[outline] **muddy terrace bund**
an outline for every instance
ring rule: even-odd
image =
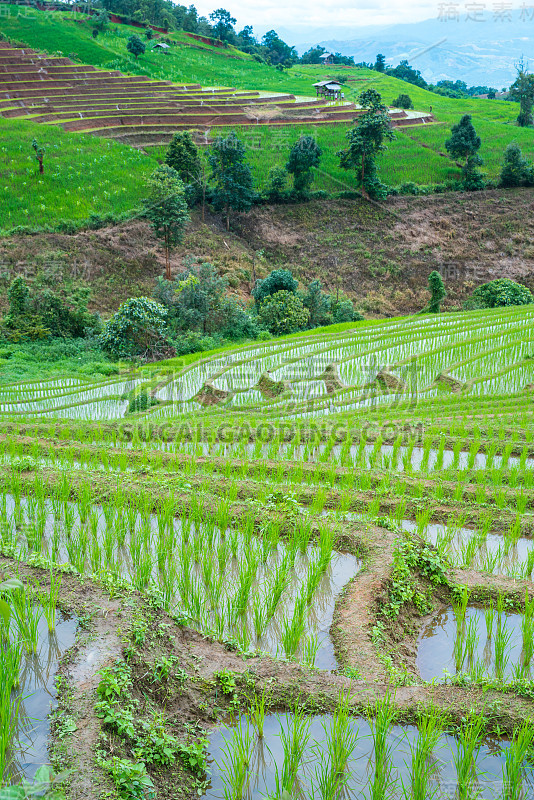
[[[29,48],[19,48],[0,42],[0,112],[4,118],[27,117],[37,123],[61,125],[64,130],[90,133],[136,144],[166,143],[177,130],[196,130],[203,132],[216,126],[247,125],[334,124],[351,122],[360,112],[356,105],[349,103],[332,105],[323,99],[299,101],[291,94],[266,96],[254,91],[237,91],[230,87],[204,88],[199,84],[174,84],[168,81],[150,79],[146,76],[126,76],[116,70],[106,71],[87,65],[77,65],[67,58],[44,55]],[[395,109],[389,112],[393,126],[413,125],[433,121],[433,115],[410,113]]]
[[[32,597],[77,625],[76,642],[59,657],[56,703],[48,745],[33,760],[71,770],[64,785],[67,798],[100,798],[105,791],[132,798],[132,780],[142,781],[146,797],[191,798],[329,797],[522,798],[534,796],[530,762],[534,692],[531,669],[534,652],[534,430],[532,424],[532,307],[351,324],[333,332],[303,334],[205,356],[184,368],[170,360],[108,379],[73,376],[3,386],[0,423],[1,538],[3,575],[20,577],[27,601],[17,620],[31,642]],[[161,401],[145,412],[128,412],[142,391]],[[31,774],[29,763],[17,755],[18,774]],[[255,766],[261,755],[266,758],[263,774]]]

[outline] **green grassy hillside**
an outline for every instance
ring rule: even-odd
[[[67,133],[58,128],[27,122],[0,120],[3,152],[8,162],[4,192],[7,196],[6,215],[1,224],[5,230],[21,224],[33,226],[56,223],[65,217],[79,223],[92,214],[121,213],[136,209],[143,193],[143,180],[163,151],[156,147],[141,156],[127,146],[113,145],[87,135]],[[128,56],[126,45],[128,37],[139,29],[122,25],[112,25],[94,41],[88,22],[65,12],[46,13],[31,9],[3,5],[4,15],[0,20],[0,31],[13,42],[67,56],[79,62],[133,74],[145,74],[155,78],[264,91],[289,92],[299,96],[313,94],[312,84],[326,74],[323,67],[298,65],[283,73],[231,47],[222,49],[198,42],[180,31],[169,35],[177,45],[165,54],[148,50],[137,62]],[[534,130],[516,127],[517,105],[497,100],[456,100],[442,97],[368,69],[332,67],[330,72],[347,76],[346,99],[355,100],[362,88],[375,87],[390,104],[399,93],[409,93],[417,110],[427,111],[431,106],[438,123],[401,130],[381,160],[382,177],[393,186],[409,180],[419,184],[437,184],[459,175],[458,167],[442,155],[450,127],[465,113],[470,113],[483,142],[481,152],[488,177],[497,178],[505,146],[516,140],[529,158],[534,155]],[[354,189],[353,176],[339,168],[336,152],[344,146],[347,125],[311,127],[249,127],[238,131],[248,144],[248,153],[258,188],[263,184],[271,165],[285,162],[288,149],[302,132],[316,132],[324,154],[315,188],[337,191]],[[34,135],[47,146],[47,171],[39,179],[30,145]],[[49,208],[54,208],[54,219],[44,219]],[[30,181],[34,191],[26,191]]]

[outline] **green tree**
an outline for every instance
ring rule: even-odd
[[[399,79],[417,86],[421,88],[426,88],[427,84],[419,70],[414,69],[408,62],[407,60],[402,60],[396,68],[387,68],[387,74],[395,77]]]
[[[374,70],[384,74],[386,67],[386,60],[384,54],[378,53],[376,59],[374,66]]]
[[[150,221],[155,234],[164,241],[167,280],[171,278],[170,259],[170,249],[182,241],[189,218],[189,212],[185,198],[184,185],[175,170],[166,165],[161,165],[153,172],[148,181],[149,195],[143,202],[145,207],[145,215]]]
[[[263,280],[257,281],[252,291],[252,295],[258,309],[266,298],[280,291],[286,291],[295,294],[297,293],[298,283],[289,270],[278,269],[273,271]]]
[[[378,180],[376,161],[378,154],[386,150],[385,141],[393,140],[395,136],[391,127],[391,121],[379,93],[372,88],[361,93],[359,97],[359,102],[365,112],[357,118],[357,126],[349,130],[346,135],[350,146],[337,154],[340,159],[340,165],[345,169],[355,169],[358,183],[364,195],[376,199],[384,198],[387,194],[387,187]]]
[[[305,328],[309,319],[309,311],[304,306],[300,297],[288,291],[281,290],[265,298],[260,307],[258,315],[259,323],[271,333],[277,336],[292,333]]]
[[[412,100],[408,94],[400,94],[397,98],[393,100],[392,105],[394,108],[407,109],[412,109],[414,108]]]
[[[96,38],[100,32],[103,32],[108,27],[109,23],[109,17],[107,11],[103,8],[99,13],[91,18],[92,25],[93,29],[93,38]]]
[[[35,138],[32,141],[32,147],[35,152],[35,156],[38,162],[39,166],[39,173],[42,174],[44,173],[44,167],[43,160],[44,162],[45,149],[39,144]]]
[[[481,158],[478,153],[481,146],[481,138],[477,134],[472,122],[471,115],[465,114],[457,125],[454,125],[451,130],[451,137],[445,143],[445,147],[454,160],[465,159],[462,169],[464,187],[468,189],[473,189],[482,188],[483,184],[482,177],[476,168],[483,163]]]
[[[215,184],[213,192],[213,203],[216,209],[223,212],[225,217],[227,230],[230,226],[230,211],[248,211],[256,199],[253,187],[252,173],[245,159],[245,146],[237,137],[234,131],[226,137],[217,137],[211,148],[208,161],[212,171],[211,177]]]
[[[294,47],[290,46],[282,40],[274,30],[270,30],[263,35],[262,40],[262,50],[268,63],[275,66],[280,64],[284,66],[290,66],[298,61],[298,54]]]
[[[322,153],[321,149],[317,143],[315,137],[307,135],[302,135],[291,149],[286,167],[287,172],[293,175],[294,188],[296,192],[303,195],[308,192],[313,180],[313,170],[319,166]]]
[[[287,185],[288,173],[286,168],[278,165],[271,168],[269,171],[267,179],[267,185],[264,191],[264,197],[270,202],[279,202],[287,197],[286,190]]]
[[[196,263],[190,257],[186,262],[186,269],[176,277],[176,281],[168,281],[159,277],[155,292],[155,298],[168,309],[168,325],[173,334],[180,336],[185,333],[200,331],[202,335],[214,336],[219,334],[228,339],[254,338],[257,333],[256,327],[250,316],[234,298],[227,297],[228,279],[220,276],[214,266],[208,262]]]
[[[26,313],[28,309],[29,301],[29,289],[25,281],[21,276],[18,276],[12,280],[8,290],[9,316],[12,317],[17,317]]]
[[[175,169],[185,186],[185,196],[189,206],[193,206],[200,198],[204,209],[206,189],[202,159],[199,151],[189,130],[175,133],[167,149],[165,161],[168,166]]]
[[[433,270],[428,277],[428,284],[431,295],[431,299],[427,309],[431,313],[440,313],[441,303],[446,296],[446,292],[442,278],[439,272]]]
[[[162,305],[147,297],[129,298],[124,302],[106,324],[99,338],[100,347],[114,358],[127,358],[140,356],[146,359],[154,357],[168,348],[167,309]]]
[[[140,37],[134,34],[129,37],[127,44],[127,48],[128,52],[132,54],[135,58],[137,60],[139,56],[145,54],[146,46]]]
[[[465,309],[478,309],[530,304],[534,302],[534,298],[530,290],[525,286],[509,279],[497,279],[480,286],[475,289],[470,297],[464,304]]]
[[[234,38],[235,34],[233,26],[235,25],[237,20],[226,9],[220,8],[210,13],[209,17],[213,24],[213,32],[215,37],[224,41],[230,40]]]
[[[520,102],[520,112],[517,118],[518,125],[522,127],[527,127],[533,125],[533,115],[532,111],[534,103],[534,75],[527,72],[527,68],[525,64],[522,60],[517,67],[517,76],[515,81],[510,88],[509,97],[513,100]]]
[[[527,160],[523,158],[521,150],[517,143],[512,143],[507,146],[504,155],[504,161],[500,176],[500,183],[502,187],[530,186],[534,185],[534,168]]]
[[[311,328],[329,324],[332,322],[331,305],[331,300],[330,295],[322,291],[322,286],[320,280],[315,280],[310,283],[306,292],[303,297],[303,306],[309,310],[309,327]]]

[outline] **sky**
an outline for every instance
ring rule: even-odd
[[[425,0],[410,0],[408,5],[405,0],[360,0],[356,3],[349,0],[273,0],[254,0],[253,4],[246,0],[225,0],[223,5],[237,20],[238,31],[246,24],[252,24],[256,34],[262,35],[266,30],[284,28],[305,33],[310,29],[316,29],[321,39],[326,37],[320,36],[321,28],[347,26],[347,39],[352,31],[362,26],[391,24],[401,22],[414,22],[437,17],[441,6],[446,4]],[[201,15],[207,16],[214,8],[213,0],[201,0],[195,4]]]

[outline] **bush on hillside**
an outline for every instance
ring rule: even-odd
[[[280,290],[271,295],[267,296],[261,304],[258,315],[259,323],[274,335],[278,336],[293,333],[306,327],[309,319],[309,311],[304,306],[300,297],[287,290]]]
[[[468,310],[530,304],[534,302],[534,298],[530,290],[525,286],[509,279],[497,279],[480,286],[474,290],[471,296],[464,304],[464,308]]]
[[[140,357],[146,360],[173,355],[174,351],[168,340],[167,315],[167,309],[159,303],[147,297],[139,297],[126,300],[108,322],[99,338],[100,346],[114,358],[125,358]]]
[[[258,308],[267,297],[281,291],[286,291],[296,295],[298,283],[289,270],[278,269],[273,271],[263,280],[257,281],[252,293],[252,295]]]
[[[512,143],[507,146],[504,155],[504,161],[500,177],[500,185],[504,187],[530,186],[534,185],[534,168],[527,160],[523,158],[520,147],[516,143]]]
[[[393,100],[391,105],[395,108],[406,109],[412,109],[414,108],[412,100],[408,94],[400,94],[397,98]]]
[[[0,326],[0,337],[13,342],[34,341],[46,339],[50,337],[81,338],[100,330],[100,320],[97,315],[89,313],[87,309],[90,293],[88,288],[78,289],[68,293],[64,291],[61,295],[47,288],[41,289],[30,288],[20,275],[12,281],[8,290],[8,313],[2,318]]]

